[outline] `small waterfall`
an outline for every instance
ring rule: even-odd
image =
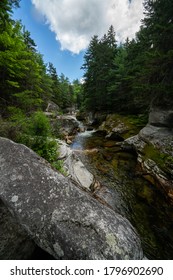
[[[95,130],[88,131],[84,125],[83,122],[78,121],[79,125],[79,131],[78,133],[73,141],[74,142],[70,145],[71,149],[83,150],[85,147],[85,143],[87,138],[92,137],[93,132],[95,132]]]

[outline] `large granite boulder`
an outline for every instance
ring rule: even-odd
[[[154,125],[152,126],[163,127],[173,127],[173,110],[162,110],[159,108],[153,108],[150,110],[149,119],[149,124]]]
[[[120,142],[138,133],[145,122],[143,115],[133,116],[125,116],[117,114],[108,114],[104,122],[99,126],[98,131],[101,131],[106,133],[106,138],[112,140],[118,141]]]
[[[107,114],[106,120],[99,126],[98,130],[101,131],[106,131],[107,135],[106,137],[112,139],[112,140],[121,141],[123,140],[123,135],[129,131],[129,129],[118,115],[114,114],[109,114],[108,116]]]
[[[47,112],[58,114],[60,110],[60,108],[57,104],[52,101],[49,101],[47,106],[46,111]]]
[[[96,200],[87,192],[82,191],[79,187],[70,180],[51,168],[46,161],[45,161],[32,151],[23,145],[17,144],[5,138],[0,138],[0,197],[3,202],[10,211],[15,219],[29,235],[36,244],[57,259],[142,259],[143,255],[139,238],[131,224],[127,220]]]
[[[5,260],[14,259],[12,260],[28,259],[32,258],[33,255],[35,250],[36,245],[35,244],[31,239],[28,234],[23,228],[16,220],[14,216],[12,216],[10,212],[1,200],[0,201],[0,259],[7,259]]]
[[[76,134],[77,131],[79,127],[79,123],[75,117],[73,116],[67,115],[63,115],[61,116],[57,116],[56,120],[55,121],[57,126],[59,126],[60,133],[64,135],[72,135]]]

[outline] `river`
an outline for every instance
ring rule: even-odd
[[[99,135],[94,131],[86,131],[77,135],[71,147],[74,150],[81,150],[96,151],[98,152],[84,153],[80,153],[81,159],[89,171],[93,173],[98,181],[109,191],[109,197],[111,197],[110,204],[112,208],[130,221],[136,229],[141,239],[143,249],[145,254],[148,259],[173,259],[173,207],[169,205],[162,194],[157,188],[142,177],[141,177],[137,171],[136,157],[134,154],[122,152],[116,142],[106,140],[103,135]]]

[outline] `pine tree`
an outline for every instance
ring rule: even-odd
[[[0,3],[0,31],[1,33],[9,22],[12,22],[11,15],[13,7],[14,8],[20,7],[19,6],[20,0],[1,0]]]
[[[61,94],[60,91],[60,83],[56,68],[54,67],[53,63],[50,62],[48,65],[47,70],[49,76],[51,80],[51,87],[52,95],[51,97],[52,101],[53,101],[61,107],[62,106],[62,102],[60,94]]]
[[[150,88],[150,93],[152,97],[153,103],[158,106],[165,107],[172,107],[173,103],[173,91],[172,93],[173,83],[172,79],[173,75],[173,67],[172,69],[173,61],[173,4],[171,0],[158,0],[156,1],[146,0],[144,4],[145,6],[145,17],[143,21],[143,25],[150,39],[151,46],[148,57],[148,65],[147,69],[148,75],[148,88]]]
[[[85,77],[84,90],[85,105],[88,110],[106,111],[110,109],[111,100],[108,89],[112,82],[111,77],[109,74],[110,68],[112,70],[114,57],[116,53],[116,46],[115,33],[112,25],[107,33],[99,40],[97,36],[94,36],[91,41],[88,49],[84,57],[84,63],[82,68],[85,70],[84,79]]]

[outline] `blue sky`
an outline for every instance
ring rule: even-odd
[[[62,73],[69,78],[71,82],[75,79],[81,79],[84,73],[80,69],[83,63],[83,57],[84,51],[80,52],[80,54],[75,54],[67,50],[62,51],[60,48],[60,44],[55,38],[55,33],[50,30],[48,24],[46,24],[39,14],[37,14],[35,9],[30,0],[21,0],[20,4],[20,8],[13,10],[13,19],[21,19],[22,23],[31,34],[32,39],[34,39],[39,51],[43,56],[45,62],[52,62],[55,67],[56,67],[58,75]]]
[[[116,33],[116,38],[118,42],[123,42],[128,36],[129,39],[134,38],[135,34],[139,29],[143,15],[143,0],[59,0],[20,0],[20,9],[15,9],[13,15],[14,19],[18,19],[22,20],[22,23],[31,34],[32,39],[34,39],[39,51],[43,56],[45,62],[52,62],[56,68],[59,76],[62,73],[69,78],[71,82],[75,79],[81,79],[83,75],[82,69],[80,69],[83,63],[83,56],[93,35],[97,35],[101,37],[106,33],[111,24],[114,26]]]

